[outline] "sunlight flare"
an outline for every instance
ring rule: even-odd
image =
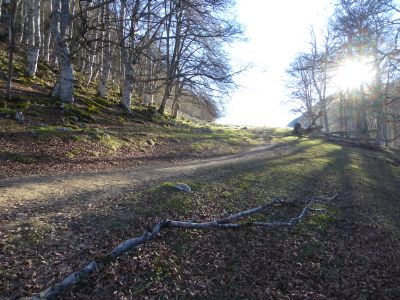
[[[352,59],[347,59],[342,62],[336,71],[334,77],[335,86],[341,89],[354,89],[359,88],[362,83],[369,83],[373,80],[374,74],[374,70],[372,66],[372,60],[367,57]]]

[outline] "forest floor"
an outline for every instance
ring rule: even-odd
[[[400,202],[400,167],[382,153],[330,143],[319,139],[301,139],[287,138],[277,135],[271,142],[227,156],[185,158],[179,161],[159,160],[123,169],[82,171],[77,173],[57,172],[50,176],[39,174],[0,180],[0,299],[13,299],[34,294],[55,283],[94,258],[106,253],[122,241],[141,234],[150,225],[164,219],[207,221],[268,202],[275,197],[295,200],[295,206],[274,208],[267,214],[258,214],[253,220],[286,220],[298,214],[307,198],[313,195],[331,195],[338,192],[338,200],[331,206],[324,206],[328,214],[313,213],[306,221],[292,229],[190,230],[166,230],[156,239],[123,256],[104,270],[62,294],[60,299],[135,299],[166,298],[238,299],[249,298],[268,299],[398,299],[400,295]],[[193,188],[193,193],[183,193],[170,187],[177,182],[185,182]]]

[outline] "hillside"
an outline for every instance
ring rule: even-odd
[[[83,87],[84,78],[79,72],[75,72],[78,79],[75,83],[75,100],[73,104],[62,104],[55,98],[51,98],[51,90],[55,83],[56,75],[50,65],[40,60],[36,78],[30,78],[25,75],[23,52],[16,54],[14,66],[13,99],[5,102],[5,84],[4,75],[0,80],[0,140],[1,145],[0,156],[0,179],[19,175],[56,173],[70,171],[99,170],[109,168],[120,168],[145,163],[148,159],[157,160],[171,160],[220,155],[238,152],[243,147],[252,147],[269,138],[269,132],[242,129],[238,127],[230,127],[204,122],[195,118],[183,117],[173,118],[169,114],[163,115],[158,114],[154,106],[143,106],[138,99],[132,106],[132,116],[128,115],[125,110],[119,103],[119,95],[117,90],[110,92],[107,98],[97,96],[95,83]],[[0,52],[0,63],[4,71],[6,67],[6,52],[3,47]],[[16,112],[22,112],[24,117],[22,122],[15,120]],[[195,104],[188,104],[187,99],[183,102],[182,107]],[[198,112],[192,109],[188,111]]]

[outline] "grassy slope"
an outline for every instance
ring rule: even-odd
[[[282,153],[280,157],[234,167],[223,171],[215,170],[216,177],[207,182],[202,174],[185,180],[195,189],[193,194],[183,194],[170,188],[171,182],[94,205],[71,218],[67,216],[46,216],[31,220],[23,226],[17,223],[9,224],[7,238],[2,240],[4,253],[14,258],[0,274],[4,290],[10,295],[22,295],[18,288],[24,286],[22,294],[40,290],[52,277],[67,273],[100,253],[105,253],[121,241],[141,233],[142,229],[161,219],[177,219],[208,220],[264,203],[275,197],[299,200],[296,207],[277,208],[267,215],[258,214],[257,219],[280,220],[296,215],[302,206],[301,200],[313,194],[324,195],[339,193],[340,197],[335,206],[327,206],[329,216],[315,214],[294,230],[276,230],[248,229],[232,231],[204,231],[168,230],[157,240],[123,257],[102,273],[95,276],[92,281],[76,287],[64,295],[65,299],[77,298],[94,299],[102,298],[113,299],[156,297],[160,295],[175,298],[283,298],[302,299],[349,298],[360,299],[375,298],[398,299],[400,292],[399,218],[400,206],[398,202],[400,172],[398,166],[390,164],[382,154],[356,148],[351,148],[315,140],[285,139],[297,152],[290,154]],[[23,272],[24,276],[16,281],[14,277]]]
[[[196,189],[193,195],[182,194],[168,188],[169,184],[121,200],[125,209],[130,209],[130,214],[135,216],[134,228],[141,228],[162,218],[208,220],[267,202],[274,197],[282,197],[290,199],[303,199],[313,194],[322,195],[340,193],[340,199],[336,204],[341,207],[326,207],[331,215],[313,215],[306,223],[292,231],[278,230],[246,230],[219,232],[183,231],[164,233],[161,240],[123,258],[104,274],[100,275],[95,284],[76,289],[70,295],[89,294],[94,290],[100,293],[109,293],[119,282],[119,295],[123,297],[168,295],[172,297],[241,298],[303,298],[322,299],[331,297],[364,299],[369,298],[397,299],[400,294],[399,229],[400,206],[398,202],[400,173],[398,167],[388,164],[375,153],[360,149],[343,147],[318,140],[305,140],[300,142],[293,141],[298,153],[254,165],[241,166],[227,171],[226,176],[216,178],[213,182],[206,183],[200,179],[189,181]],[[297,209],[276,209],[265,218],[283,220],[296,214],[301,208],[300,202]],[[96,221],[105,220],[98,216],[91,215]],[[266,220],[261,214],[258,218]],[[110,215],[116,214],[110,210]]]
[[[135,165],[151,158],[152,160],[179,159],[220,155],[234,153],[261,143],[263,137],[268,136],[270,132],[259,132],[233,127],[220,126],[204,123],[194,123],[184,118],[174,119],[168,116],[161,116],[156,113],[155,108],[141,106],[134,100],[133,117],[128,116],[118,103],[119,96],[116,91],[111,91],[105,100],[96,96],[96,87],[94,83],[87,87],[80,84],[84,79],[81,74],[76,73],[75,96],[75,105],[66,105],[62,110],[58,101],[49,97],[56,75],[51,67],[42,62],[39,65],[38,77],[34,79],[26,78],[23,71],[24,63],[23,54],[19,53],[16,57],[15,66],[14,97],[12,102],[4,102],[5,96],[0,90],[0,142],[2,146],[0,150],[0,178],[30,174],[71,171],[79,171]],[[22,111],[25,116],[25,122],[19,123],[14,120],[16,111]],[[6,65],[6,56],[4,48],[0,47],[0,66]],[[4,80],[0,78],[0,88],[5,86]]]

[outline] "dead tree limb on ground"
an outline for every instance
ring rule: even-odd
[[[373,139],[368,137],[366,132],[331,132],[329,133],[320,133],[315,136],[324,138],[332,142],[341,143],[356,147],[372,150],[376,151],[383,150],[383,148],[376,145]]]
[[[70,274],[60,282],[46,289],[30,299],[34,300],[43,299],[52,299],[71,286],[86,279],[90,275],[104,267],[127,251],[131,251],[140,245],[145,243],[157,237],[162,230],[167,228],[200,229],[208,229],[212,228],[227,229],[234,229],[247,227],[251,226],[267,228],[290,228],[302,221],[310,212],[326,213],[326,211],[314,209],[312,206],[316,203],[323,201],[327,203],[337,198],[337,194],[331,197],[312,197],[306,201],[306,204],[298,215],[286,221],[282,221],[264,222],[256,221],[241,223],[234,223],[239,220],[263,211],[274,206],[294,203],[278,199],[274,199],[270,203],[234,214],[222,219],[201,223],[197,223],[189,221],[174,221],[172,220],[162,221],[156,224],[150,229],[144,232],[141,236],[124,241],[116,247],[108,254],[90,262],[86,266],[79,270]]]

